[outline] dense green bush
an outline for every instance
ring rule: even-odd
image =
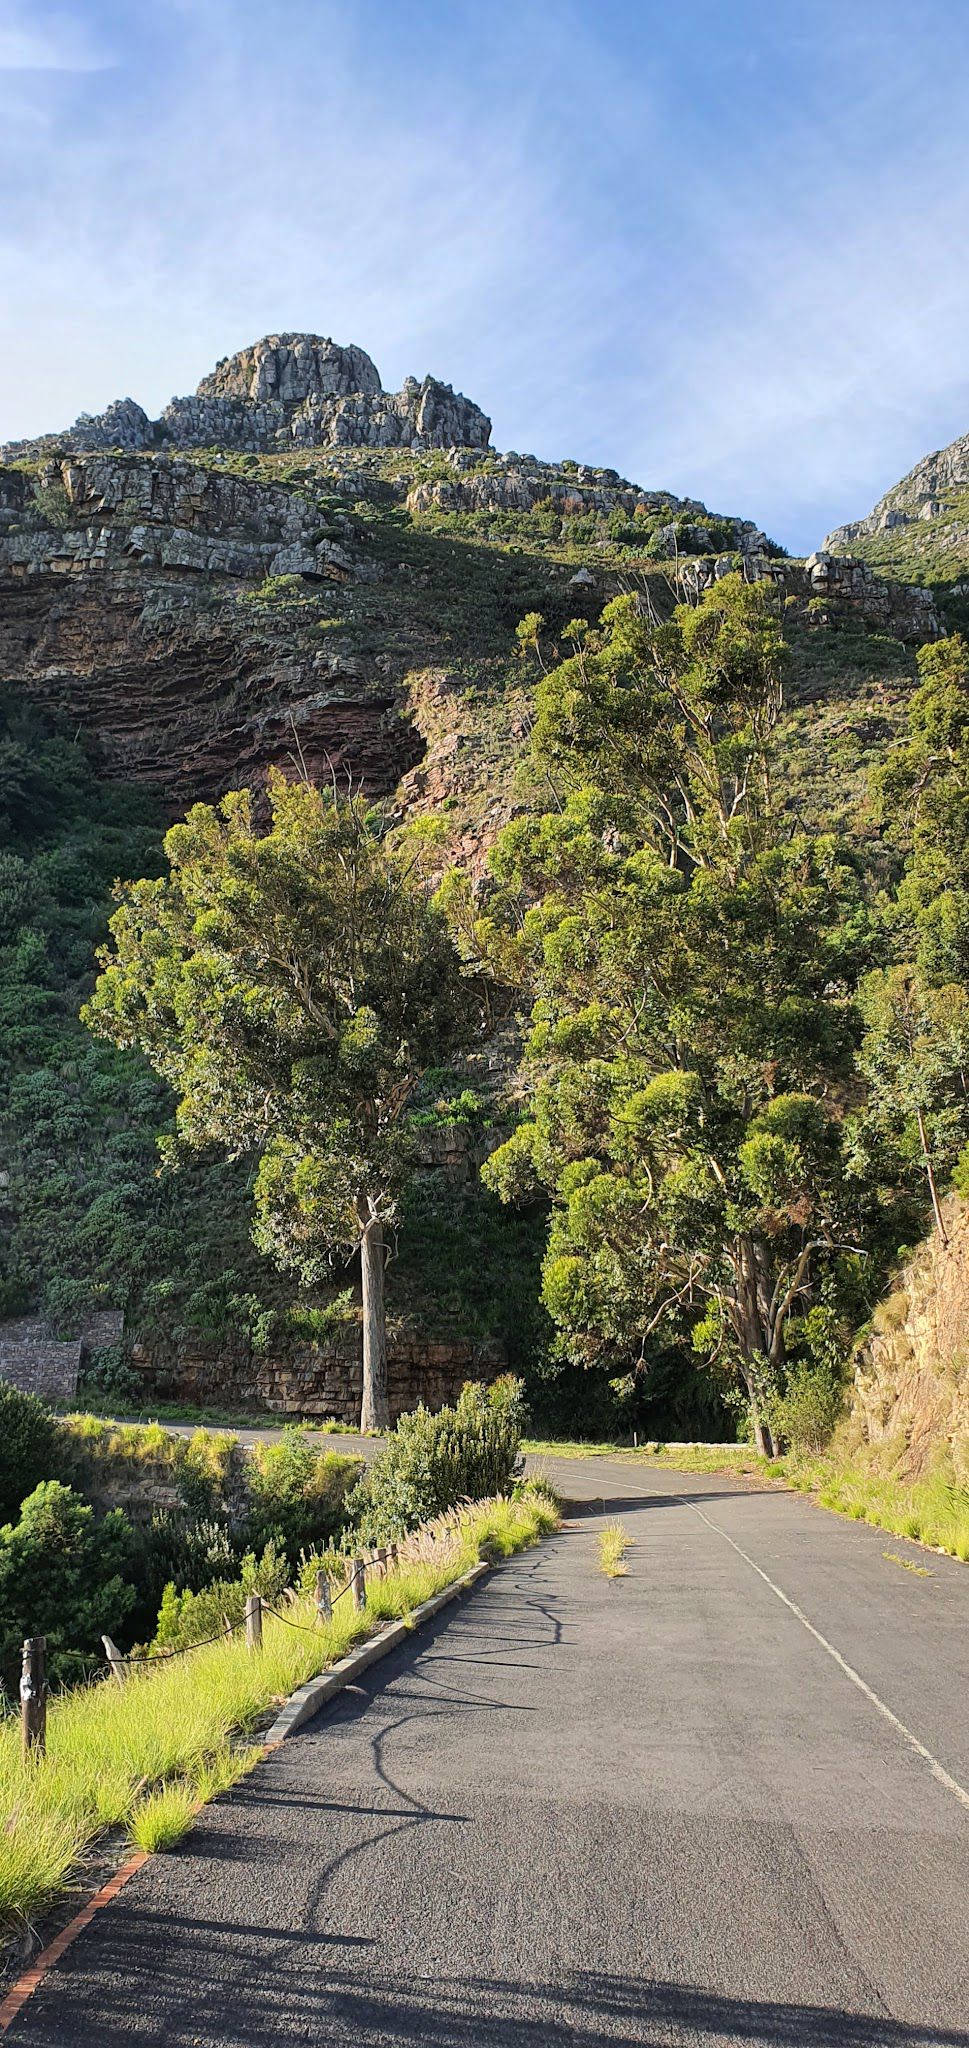
[[[278,1601],[289,1576],[286,1557],[270,1541],[259,1558],[251,1551],[242,1558],[238,1577],[216,1580],[197,1592],[188,1589],[179,1592],[173,1583],[165,1587],[159,1612],[153,1646],[157,1650],[185,1647],[216,1635],[228,1624],[237,1625],[243,1620],[247,1595],[257,1591],[270,1603]]]
[[[464,1387],[455,1406],[432,1413],[422,1405],[401,1418],[382,1451],[346,1503],[360,1536],[369,1543],[395,1539],[463,1499],[479,1499],[507,1491],[513,1480],[519,1452],[524,1415],[522,1383],[506,1375],[487,1387],[474,1382]]]
[[[57,1421],[41,1401],[0,1381],[0,1522],[15,1520],[25,1499],[41,1481],[62,1473],[64,1465]]]
[[[280,1442],[256,1446],[246,1464],[245,1475],[248,1499],[246,1528],[249,1543],[258,1550],[272,1539],[292,1562],[303,1548],[325,1544],[340,1528],[345,1517],[345,1499],[360,1470],[360,1459],[315,1450],[302,1429],[287,1427]]]
[[[771,1418],[774,1434],[781,1448],[800,1456],[817,1456],[825,1449],[843,1413],[845,1404],[845,1387],[842,1379],[825,1364],[803,1364],[795,1367],[788,1377],[785,1391],[773,1400]]]
[[[20,1648],[27,1635],[45,1635],[47,1642],[49,1679],[55,1684],[82,1679],[102,1655],[101,1632],[117,1633],[136,1601],[131,1576],[133,1549],[131,1532],[125,1515],[116,1509],[98,1522],[91,1507],[57,1479],[40,1483],[24,1501],[18,1521],[0,1528],[0,1667],[8,1687],[16,1682]]]

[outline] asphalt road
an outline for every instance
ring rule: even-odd
[[[800,2048],[969,2048],[969,1570],[815,1509],[800,1497],[601,1460],[555,1469],[588,1509],[559,1537],[498,1570],[434,1629],[394,1655],[206,1814],[176,1853],[153,1859],[85,1931],[15,2021],[9,2039],[30,2048],[115,2048],[132,2043],[221,2048],[305,2041],[334,2048],[606,2048],[606,2044],[761,2044]],[[635,1536],[628,1577],[610,1586],[595,1569],[602,1507]],[[884,1551],[930,1571],[918,1577]]]

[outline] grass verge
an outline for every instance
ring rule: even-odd
[[[744,1444],[663,1443],[653,1441],[636,1446],[627,1443],[526,1439],[521,1446],[527,1455],[583,1459],[610,1457],[629,1462],[691,1472],[712,1472],[771,1473],[774,1469],[752,1446]]]
[[[250,1732],[261,1715],[332,1664],[386,1619],[402,1617],[460,1576],[483,1556],[511,1555],[558,1526],[559,1515],[544,1493],[526,1488],[517,1497],[486,1502],[448,1518],[443,1539],[404,1557],[399,1571],[369,1586],[366,1610],[357,1614],[348,1598],[337,1603],[331,1623],[318,1627],[308,1597],[287,1610],[289,1625],[265,1613],[263,1651],[251,1655],[238,1635],[171,1660],[157,1659],[135,1669],[123,1689],[110,1679],[55,1698],[49,1705],[46,1756],[23,1763],[18,1719],[11,1714],[0,1726],[0,1932],[8,1934],[27,1923],[62,1893],[102,1830],[123,1828],[132,1842],[148,1850],[170,1846],[188,1826],[197,1807],[236,1780],[262,1754],[256,1747],[240,1755],[229,1738]]]
[[[964,1561],[969,1561],[969,1491],[941,1472],[916,1482],[864,1471],[857,1464],[826,1458],[804,1463],[788,1458],[782,1467],[789,1484],[812,1494],[820,1505],[855,1520],[863,1520],[891,1534],[916,1541]]]
[[[81,1387],[83,1410],[78,1410],[77,1402],[53,1403],[55,1411],[66,1418],[75,1419],[79,1413],[99,1420],[140,1427],[156,1425],[185,1424],[207,1429],[282,1431],[286,1426],[297,1426],[309,1432],[325,1435],[359,1436],[359,1432],[351,1425],[335,1419],[266,1410],[237,1410],[172,1402],[155,1403],[149,1408],[137,1409]],[[381,1432],[367,1432],[373,1437]]]

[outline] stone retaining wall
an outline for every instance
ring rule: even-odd
[[[357,1426],[362,1396],[362,1367],[358,1354],[333,1347],[303,1347],[284,1357],[241,1352],[229,1354],[213,1346],[198,1345],[175,1353],[135,1346],[131,1362],[144,1379],[148,1397],[232,1408],[257,1407],[284,1415],[331,1417]],[[407,1336],[391,1339],[387,1350],[391,1420],[423,1403],[433,1409],[452,1402],[467,1379],[493,1380],[504,1368],[504,1361],[493,1348],[460,1342],[436,1342]]]
[[[122,1311],[104,1310],[91,1315],[78,1338],[67,1342],[57,1339],[43,1318],[19,1318],[0,1323],[0,1378],[21,1391],[52,1402],[71,1401],[75,1398],[79,1372],[90,1352],[121,1341],[123,1330]]]

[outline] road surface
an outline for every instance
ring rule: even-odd
[[[555,1467],[559,1482],[586,1505],[561,1535],[499,1569],[431,1631],[385,1661],[201,1819],[176,1853],[154,1858],[93,1921],[25,2007],[8,2037],[23,2048],[250,2048],[299,2042],[327,2048],[680,2048],[773,2048],[969,2048],[969,1570],[826,1513],[793,1494],[749,1490],[734,1477],[693,1477],[597,1459]],[[596,1569],[596,1532],[618,1514],[635,1540],[628,1577],[610,1585]]]

